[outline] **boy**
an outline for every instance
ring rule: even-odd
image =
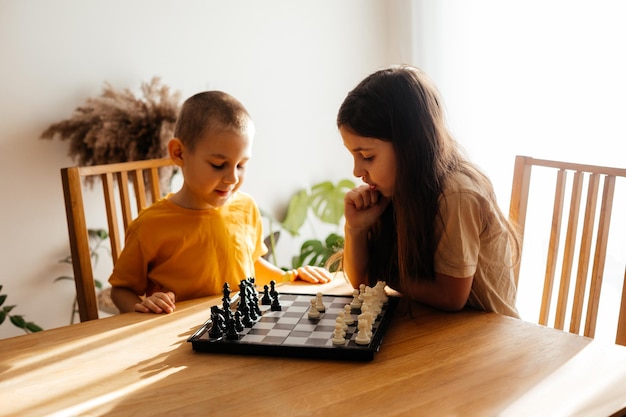
[[[142,211],[126,232],[125,246],[110,277],[112,299],[121,312],[170,313],[175,309],[175,302],[221,293],[225,282],[235,289],[243,278],[255,277],[257,285],[299,278],[312,283],[324,283],[331,280],[330,272],[322,268],[309,266],[286,272],[271,264],[261,257],[267,250],[262,239],[262,225],[259,210],[252,197],[239,191],[245,177],[246,165],[251,156],[254,127],[249,115],[241,103],[228,94],[218,91],[209,91],[196,94],[185,101],[176,125],[175,136],[168,144],[169,155],[182,171],[184,182],[181,189]]]

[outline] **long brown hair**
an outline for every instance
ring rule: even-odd
[[[387,281],[398,279],[404,284],[417,279],[435,280],[434,256],[437,245],[436,224],[439,219],[439,202],[446,179],[454,172],[461,172],[467,175],[489,195],[503,223],[509,227],[513,241],[517,243],[516,233],[495,202],[495,195],[490,181],[478,168],[467,160],[446,126],[442,103],[438,90],[424,72],[417,68],[408,66],[395,66],[372,73],[355,87],[346,97],[338,112],[337,125],[349,129],[360,136],[371,137],[392,143],[396,157],[397,174],[391,203],[370,232],[368,255],[368,279],[375,282],[379,277],[388,277]]]

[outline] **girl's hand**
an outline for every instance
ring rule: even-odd
[[[391,200],[383,196],[377,191],[371,188],[367,185],[362,185],[346,193],[344,198],[346,227],[354,229],[370,229],[383,212]]]
[[[156,292],[142,300],[142,302],[135,304],[135,312],[149,313],[151,312],[156,314],[165,313],[169,314],[173,312],[175,308],[175,294],[172,292]]]

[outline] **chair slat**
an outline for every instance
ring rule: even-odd
[[[557,172],[557,180],[556,185],[550,236],[546,266],[545,278],[539,319],[539,323],[543,325],[547,325],[550,311],[554,282],[560,238],[565,191],[567,173],[564,169]]]
[[[582,191],[582,180],[583,176],[581,172],[575,172],[571,193],[570,209],[568,219],[568,224],[564,248],[564,253],[561,273],[559,293],[558,297],[555,321],[555,328],[563,330],[567,306],[575,248],[575,243],[576,239]]]
[[[105,203],[107,218],[108,230],[111,247],[111,252],[114,263],[118,259],[121,249],[120,229],[119,227],[115,197],[115,191],[113,173],[103,173],[101,177],[103,188]]]
[[[526,157],[518,156],[515,162],[513,182],[510,204],[509,217],[513,223],[517,225],[520,236],[520,244],[523,248],[523,240],[529,193],[532,166],[526,163]],[[518,285],[520,267],[521,265],[521,258],[514,268],[514,273],[515,285]]]
[[[122,171],[117,173],[117,183],[119,191],[120,199],[120,203],[122,215],[124,231],[128,226],[133,218],[133,214],[131,208],[129,187],[129,183],[128,172]]]
[[[583,308],[589,268],[589,262],[591,254],[591,250],[598,194],[598,189],[600,176],[595,173],[589,176],[587,199],[585,207],[584,218],[579,254],[579,258],[572,309],[570,324],[570,332],[579,334]]]
[[[92,269],[88,232],[86,225],[80,171],[75,168],[61,168],[61,173],[66,209],[66,213],[74,279],[76,288],[80,320],[85,321],[98,317],[98,307],[95,295],[95,286]]]
[[[617,332],[616,339],[615,343],[626,346],[626,266],[625,268],[624,277],[622,287],[622,295],[619,315],[618,320],[618,327]]]
[[[158,168],[151,168],[149,172],[150,172],[150,177],[151,203],[158,201],[161,197],[160,183],[159,172]]]
[[[144,209],[147,205],[145,186],[143,173],[143,169],[137,169],[133,171],[133,181],[136,199],[137,205],[137,210],[140,211]]]
[[[591,284],[590,288],[587,314],[585,324],[585,335],[591,337],[595,337],[595,332],[601,289],[603,278],[610,221],[612,212],[613,200],[615,185],[615,178],[613,175],[605,177],[596,242],[596,247],[592,272]]]

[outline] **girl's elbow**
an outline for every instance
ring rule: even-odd
[[[464,309],[467,303],[467,298],[457,297],[449,298],[443,301],[441,306],[440,306],[443,310],[451,312],[458,312]]]

